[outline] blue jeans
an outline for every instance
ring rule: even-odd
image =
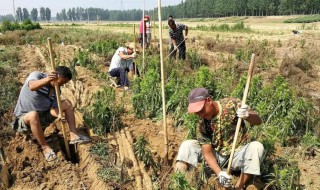
[[[111,77],[116,77],[120,78],[120,82],[121,86],[129,86],[129,81],[127,76],[127,72],[129,72],[125,68],[119,67],[120,68],[115,68],[110,71],[109,73]]]

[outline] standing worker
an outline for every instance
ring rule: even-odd
[[[136,53],[134,52],[135,46],[134,48],[134,43],[130,43],[125,47],[119,47],[116,51],[112,58],[111,63],[109,69],[109,73],[111,77],[116,77],[120,78],[120,85],[125,89],[123,90],[128,90],[129,88],[129,80],[127,76],[127,74],[130,70],[131,75],[136,74],[135,73],[134,69],[135,65],[132,59],[136,57]],[[137,69],[137,74],[139,77],[139,73]]]
[[[227,166],[232,147],[232,143],[238,118],[241,118],[251,125],[260,125],[262,122],[258,114],[251,110],[248,105],[241,105],[241,100],[233,98],[225,98],[218,101],[213,101],[207,89],[203,88],[196,88],[189,93],[188,100],[189,104],[188,108],[188,112],[198,115],[202,119],[197,134],[197,140],[187,140],[182,143],[179,149],[176,165],[176,171],[185,172],[191,166],[197,167],[197,164],[204,158],[206,162],[211,169],[218,177],[220,184],[226,187],[231,187],[231,175],[221,169]],[[238,146],[234,155],[231,169],[234,171],[241,171],[239,179],[234,188],[237,190],[243,189],[246,184],[253,176],[261,174],[260,167],[264,154],[264,147],[259,141],[248,142],[247,128],[243,122],[240,129],[239,136],[237,144]]]
[[[178,48],[179,50],[179,59],[184,60],[186,59],[186,49],[185,40],[189,39],[188,38],[188,28],[186,25],[182,24],[176,24],[174,20],[173,19],[169,19],[168,22],[169,27],[170,27],[169,31],[169,35],[172,40],[173,48],[173,52],[170,57],[175,59],[175,55]],[[185,37],[183,34],[183,30],[185,30]]]
[[[149,48],[151,43],[151,29],[152,27],[150,19],[146,22],[146,48]],[[148,16],[147,14],[146,16]]]
[[[150,19],[148,15],[143,16],[145,17],[140,21],[140,37],[139,41],[141,45],[142,48],[143,46],[143,36],[144,34],[145,42],[146,43],[147,36],[146,32],[147,28],[146,30],[146,23],[149,22]]]
[[[170,37],[170,33],[169,35],[169,50],[170,48],[169,55],[174,49],[174,47],[172,43],[172,38]],[[171,15],[169,15],[168,20],[173,20],[173,16]],[[176,57],[176,52],[171,53],[175,55],[171,55],[175,57]]]
[[[64,85],[72,79],[72,74],[70,68],[63,66],[58,66],[54,72],[48,73],[37,72],[37,71],[31,73],[26,80],[22,88],[14,112],[15,120],[12,128],[21,133],[26,133],[31,131],[34,136],[37,140],[41,147],[46,160],[51,161],[55,160],[57,157],[55,153],[46,142],[44,135],[44,129],[57,118],[59,113],[55,88],[55,82],[60,86]],[[73,107],[69,100],[63,100],[61,103],[61,107],[70,129],[70,144],[82,143],[90,141],[89,137],[80,134],[76,128],[75,117]]]

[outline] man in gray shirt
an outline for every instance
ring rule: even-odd
[[[48,74],[39,72],[32,72],[26,80],[20,92],[19,98],[14,111],[14,114],[16,118],[13,127],[19,132],[28,132],[30,129],[42,148],[44,154],[47,161],[52,161],[56,159],[56,155],[47,143],[44,136],[44,128],[47,126],[57,118],[59,113],[55,91],[55,83],[61,86],[68,82],[72,79],[72,74],[70,68],[63,66],[58,66],[55,71]],[[71,102],[67,100],[63,100],[61,103],[61,107],[65,118],[70,128],[70,144],[86,142],[90,140],[88,137],[79,134],[79,133],[76,129],[74,111]]]

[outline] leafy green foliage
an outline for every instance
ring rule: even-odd
[[[194,188],[192,188],[186,179],[185,174],[180,172],[177,172],[173,174],[170,179],[169,188],[167,189],[174,190],[194,190]]]
[[[133,146],[136,157],[140,160],[143,161],[147,168],[151,166],[155,171],[158,171],[160,169],[160,165],[153,160],[151,151],[147,147],[148,143],[144,136],[139,136]]]
[[[19,22],[14,22],[12,23],[8,20],[3,20],[2,22],[2,26],[0,27],[0,31],[4,31],[2,32],[8,31],[21,30],[25,30],[29,31],[30,30],[41,29],[41,27],[39,23],[32,23],[30,19],[26,19],[22,24],[17,23]]]
[[[92,52],[97,53],[102,56],[104,56],[108,59],[110,59],[115,51],[119,46],[116,40],[114,39],[110,39],[103,41],[101,40],[94,42],[93,43],[89,45],[89,51]]]
[[[5,50],[1,50],[0,53],[0,106],[0,117],[9,110],[13,110],[19,95],[19,88],[17,84],[18,82],[16,78],[17,71],[17,67],[19,63],[18,51],[15,50],[17,49],[6,48]]]
[[[299,18],[288,19],[283,22],[285,23],[309,23],[316,22],[320,21],[320,15],[307,15],[309,16],[297,17]]]
[[[230,26],[228,24],[214,25],[209,26],[203,25],[198,25],[194,28],[197,30],[208,31],[225,32],[249,32],[253,31],[247,26],[245,26],[243,22],[240,22],[234,25]]]
[[[120,119],[120,115],[123,110],[123,100],[118,104],[116,103],[115,94],[115,90],[110,87],[106,87],[101,90],[93,96],[94,104],[85,110],[84,111],[84,120],[87,125],[92,128],[95,133],[101,135],[105,135],[109,132],[117,131],[122,128],[122,124]]]
[[[90,153],[98,155],[99,157],[103,159],[107,159],[108,157],[108,144],[104,142],[99,142],[97,143],[91,147],[90,148]]]

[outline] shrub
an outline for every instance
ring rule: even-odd
[[[171,176],[169,184],[169,188],[167,189],[174,190],[194,190],[194,188],[192,188],[186,179],[185,174],[183,173],[178,172],[176,173],[175,173]]]
[[[84,121],[89,127],[93,129],[94,133],[101,135],[105,135],[109,132],[117,131],[122,128],[122,124],[120,119],[120,115],[123,110],[123,103],[121,100],[120,104],[116,104],[115,91],[112,87],[108,87],[104,87],[102,91],[97,92],[93,97],[94,102],[93,105],[84,110]]]

